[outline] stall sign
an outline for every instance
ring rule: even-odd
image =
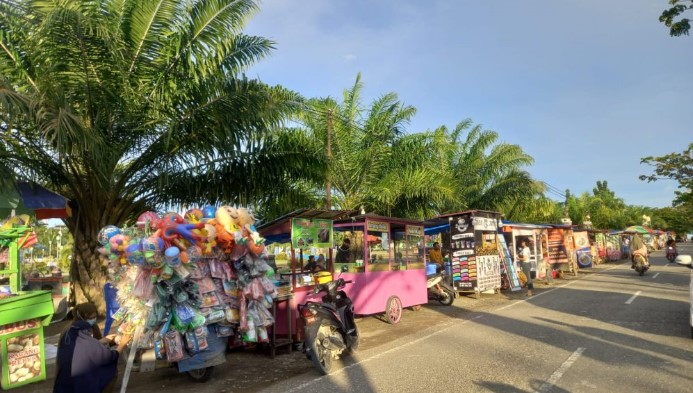
[[[559,263],[569,263],[568,248],[566,245],[566,230],[559,228],[548,229],[548,262],[552,264]]]
[[[407,225],[406,228],[406,232],[408,235],[417,236],[422,236],[424,235],[424,231],[422,226],[417,226]]]
[[[13,323],[0,326],[0,335],[8,334],[25,330],[37,328],[37,327],[41,326],[41,319],[31,319],[29,320],[21,321]]]
[[[292,246],[299,249],[316,247],[317,248],[328,248],[332,246],[333,242],[333,221],[325,219],[317,219],[295,218],[292,221],[292,233],[291,231]]]
[[[478,273],[477,286],[480,292],[481,291],[496,289],[500,287],[501,277],[501,273],[500,264],[501,266],[500,256],[496,255],[477,255],[477,269]]]
[[[462,215],[450,218],[450,237],[451,263],[453,283],[459,290],[471,290],[476,288],[478,275],[477,264],[477,260],[474,251],[476,241],[470,213]]]
[[[477,216],[473,218],[472,223],[475,231],[497,231],[498,225],[498,220],[495,218]]]
[[[389,232],[389,226],[387,222],[371,221],[367,221],[367,231],[372,232]]]
[[[7,389],[46,379],[43,346],[42,328],[23,331],[18,331],[1,338],[2,365],[2,372],[1,385],[3,389]]]

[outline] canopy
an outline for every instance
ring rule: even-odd
[[[644,234],[648,234],[651,232],[642,226],[631,226],[625,229],[626,232],[634,232]]]
[[[35,183],[23,182],[18,182],[16,188],[4,188],[0,189],[0,218],[9,217],[13,208],[16,214],[32,214],[36,216],[36,219],[61,218],[68,218],[71,214],[66,198],[43,187]]]

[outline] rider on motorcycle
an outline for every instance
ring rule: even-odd
[[[645,261],[649,260],[648,259],[648,253],[647,248],[645,243],[642,239],[639,234],[635,234],[631,243],[632,247],[632,264],[631,268],[634,269],[635,267],[635,256],[640,255],[644,257]]]
[[[432,247],[429,251],[429,263],[436,264],[436,272],[439,273],[443,270],[443,254],[439,242],[434,242]],[[443,290],[439,284],[435,286],[439,293],[443,294]]]

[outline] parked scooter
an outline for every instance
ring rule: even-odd
[[[340,356],[357,350],[359,345],[359,335],[354,316],[354,307],[351,300],[342,289],[347,284],[353,282],[338,278],[336,280],[323,284],[318,284],[313,291],[314,294],[325,292],[321,302],[309,301],[299,307],[299,312],[304,322],[304,338],[303,351],[312,362],[320,373],[324,375],[329,373],[332,367],[332,361]]]
[[[451,305],[454,301],[456,293],[452,287],[444,274],[436,271],[437,265],[433,264],[427,264],[427,291],[429,300],[436,300],[445,305]]]
[[[638,254],[633,256],[634,269],[641,277],[648,270],[650,266],[648,258],[642,255]]]
[[[678,255],[676,248],[673,246],[667,246],[666,255],[666,257],[670,263],[674,262],[674,261]]]

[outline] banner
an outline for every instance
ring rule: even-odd
[[[547,230],[548,238],[548,261],[550,264],[561,263],[569,263],[569,250],[566,244],[566,230],[559,228],[552,228]]]
[[[333,244],[333,224],[332,220],[322,219],[315,219],[293,218],[292,223],[291,239],[293,248],[303,249],[312,247],[319,248],[330,248]]]
[[[453,218],[450,223],[451,242],[450,247],[451,263],[454,286],[462,290],[472,290],[477,287],[478,272],[474,248],[476,240],[470,214],[464,214]]]

